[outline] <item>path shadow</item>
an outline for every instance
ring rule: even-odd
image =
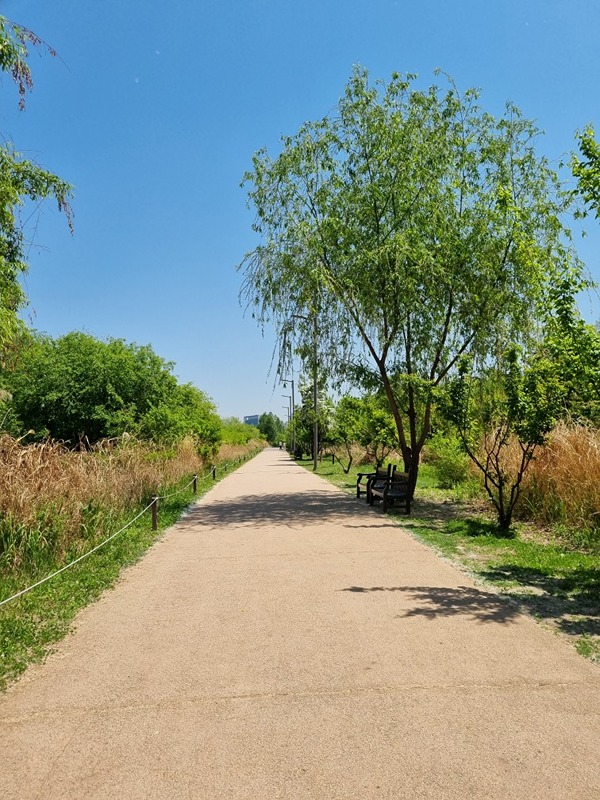
[[[398,618],[419,617],[430,619],[463,615],[481,623],[507,623],[515,621],[520,612],[518,606],[505,596],[465,586],[453,588],[443,587],[419,587],[405,586],[391,587],[377,586],[373,587],[351,586],[340,591],[360,593],[367,592],[402,592],[413,599],[416,603],[415,607],[396,617]]]
[[[180,524],[185,527],[200,523],[212,526],[232,526],[252,523],[259,524],[279,524],[293,526],[314,524],[319,522],[354,523],[351,527],[362,528],[372,527],[367,519],[363,524],[364,507],[357,504],[355,500],[341,493],[321,492],[317,490],[309,493],[286,493],[251,495],[238,497],[221,502],[201,503],[193,507]],[[380,522],[375,517],[373,527],[381,527]]]
[[[509,564],[478,571],[482,577],[495,581],[507,581],[517,583],[522,592],[517,591],[516,598],[524,610],[539,618],[553,621],[562,632],[573,635],[581,635],[588,634],[600,636],[600,569],[580,567],[572,570],[562,576],[550,576],[539,570]]]

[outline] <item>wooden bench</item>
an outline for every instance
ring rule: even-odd
[[[356,493],[357,498],[359,499],[362,493],[366,493],[367,498],[367,502],[369,502],[369,483],[374,480],[385,479],[391,476],[392,472],[392,466],[390,463],[386,468],[382,467],[373,472],[364,473],[360,472],[357,474]]]
[[[375,480],[368,487],[368,496],[369,504],[373,505],[376,498],[382,498],[382,504],[383,512],[386,513],[390,503],[396,503],[403,504],[408,515],[410,512],[410,497],[408,481],[409,476],[408,473],[393,473],[392,475],[381,480]]]

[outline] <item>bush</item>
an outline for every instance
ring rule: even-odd
[[[466,482],[470,475],[470,459],[462,448],[458,439],[452,435],[436,434],[429,442],[427,446],[426,460],[436,468],[439,488],[448,489],[454,488],[458,485]]]
[[[224,445],[244,445],[258,437],[259,433],[256,427],[244,423],[234,417],[221,419],[221,440]]]

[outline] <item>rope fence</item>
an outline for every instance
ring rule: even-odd
[[[254,457],[260,451],[257,449],[248,454],[233,461],[228,461],[213,466],[201,476],[196,475],[182,488],[169,494],[161,496],[154,496],[151,502],[131,520],[119,530],[112,534],[90,550],[59,569],[26,588],[5,599],[0,602],[0,607],[20,597],[48,581],[88,557],[129,528],[150,509],[152,514],[152,530],[156,531],[158,527],[158,502],[167,500],[181,494],[192,486],[194,495],[197,493],[198,482],[202,483],[209,477],[216,481],[218,472],[224,473],[246,461]]]

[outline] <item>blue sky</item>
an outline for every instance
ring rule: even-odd
[[[152,346],[160,356],[176,363],[175,372],[182,382],[190,381],[211,396],[223,417],[272,411],[285,419],[285,401],[269,370],[274,343],[272,331],[263,335],[237,301],[241,277],[234,267],[256,243],[240,181],[254,151],[264,146],[276,153],[280,135],[294,133],[304,120],[321,118],[336,105],[355,63],[365,65],[373,78],[388,78],[392,71],[417,73],[423,85],[433,83],[436,66],[451,74],[461,89],[477,85],[482,91],[482,106],[497,114],[510,99],[546,133],[539,146],[555,165],[575,146],[574,132],[591,121],[600,133],[600,3],[596,0],[259,0],[102,0],[0,0],[0,13],[32,29],[59,52],[58,59],[34,53],[30,59],[35,85],[24,113],[18,113],[16,91],[5,76],[1,85],[0,130],[19,150],[74,184],[75,236],[54,208],[46,205],[29,222],[29,233],[35,233],[25,285],[31,303],[26,315],[33,326],[56,337],[73,329]],[[579,253],[596,279],[600,280],[600,221],[588,220],[589,236],[577,242]],[[590,321],[600,317],[597,295],[582,302],[582,311]]]

